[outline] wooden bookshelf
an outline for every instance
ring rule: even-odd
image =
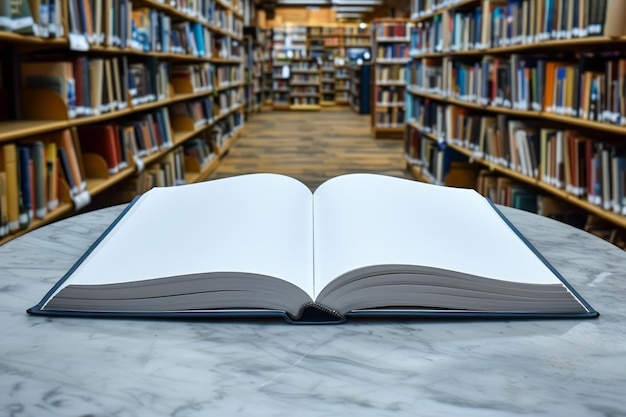
[[[309,54],[313,57],[318,57],[322,59],[322,106],[349,105],[350,80],[347,70],[351,55],[355,48],[371,50],[371,36],[368,26],[352,24],[329,25],[309,27]]]
[[[234,143],[243,125],[243,6],[240,0],[227,2],[216,0],[186,5],[152,0],[131,0],[129,13],[123,13],[116,2],[111,14],[67,7],[67,0],[56,2],[59,20],[45,25],[28,21],[33,33],[21,34],[0,30],[0,58],[3,68],[0,86],[1,108],[9,109],[0,122],[0,170],[5,186],[0,188],[1,209],[14,216],[14,207],[22,213],[22,224],[6,233],[4,220],[0,220],[0,245],[45,224],[91,208],[94,198],[106,196],[105,203],[119,203],[154,185],[172,185],[206,179],[219,163],[219,155]],[[40,161],[34,152],[39,145],[52,152],[61,148],[51,146],[53,142],[74,156],[67,158],[74,180],[81,180],[73,187],[55,152],[44,162],[55,169],[55,177],[36,168],[37,177],[27,181],[47,199],[39,210],[45,213],[34,215],[35,199],[22,197],[30,190],[25,181],[13,175],[23,164],[32,161],[35,166]],[[199,139],[204,141],[207,151],[215,153],[213,161],[199,171],[184,164],[183,149],[188,143]],[[51,72],[63,68],[64,74],[39,72],[25,74],[26,62],[50,62]],[[111,166],[111,155],[85,149],[104,139],[120,164]],[[148,24],[155,21],[170,26],[170,37]],[[51,205],[52,190],[45,184],[58,184],[57,206]],[[59,90],[38,80],[53,80],[63,87]],[[110,137],[89,134],[89,132],[110,132]],[[128,32],[132,19],[137,33]],[[20,156],[13,163],[12,155]]]
[[[337,104],[342,105],[349,105],[349,93],[351,89],[351,79],[348,70],[347,66],[344,61],[344,63],[335,65],[335,100]]]
[[[626,231],[626,102],[625,90],[613,87],[626,83],[626,57],[623,52],[626,44],[626,15],[619,15],[624,9],[608,0],[603,11],[597,3],[593,12],[574,9],[575,0],[564,0],[554,3],[554,9],[548,9],[545,1],[461,0],[436,9],[431,1],[426,10],[417,10],[415,0],[412,9],[409,70],[406,103],[405,153],[408,166],[418,179],[444,185],[454,160],[500,176],[511,184],[528,190],[539,199],[549,199],[562,203],[565,210],[586,214],[586,229],[595,233],[595,224],[599,222],[619,233]]]
[[[321,109],[321,68],[316,58],[292,58],[290,66],[289,92],[290,96],[290,110],[317,110]]]
[[[321,76],[321,95],[322,97],[321,102],[322,106],[331,106],[335,105],[336,94],[335,85],[335,69],[334,60],[330,59],[325,59],[322,61]]]
[[[264,44],[262,48],[262,83],[263,95],[262,100],[263,106],[271,105],[272,101],[272,46],[272,29],[264,29]]]
[[[405,98],[405,67],[409,59],[409,45],[410,25],[407,18],[386,18],[384,19],[376,19],[372,22],[373,40],[373,50],[371,108],[371,128],[373,138],[402,138],[405,130],[405,110],[404,106]]]

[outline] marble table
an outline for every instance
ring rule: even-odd
[[[33,317],[24,312],[40,299],[123,208],[118,206],[69,218],[34,231],[0,247],[0,416],[78,416],[279,416],[569,416],[626,416],[626,253],[594,236],[545,218],[505,207],[505,213],[602,316],[590,320],[474,321],[409,320],[399,321],[357,321],[341,325],[319,326],[296,326],[281,322],[248,322],[166,321]]]

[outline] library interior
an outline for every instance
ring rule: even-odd
[[[23,416],[306,416],[613,416],[624,415],[626,291],[626,0],[0,0],[0,323],[0,415]],[[290,270],[290,281],[270,272]]]
[[[200,1],[170,0],[5,0],[0,6],[0,245],[44,225],[77,214],[130,201],[153,186],[172,186],[258,171],[280,172],[299,177],[312,188],[328,177],[354,171],[384,173],[440,185],[472,188],[498,204],[538,213],[592,233],[624,249],[626,245],[626,113],[625,2],[618,0],[210,0]]]

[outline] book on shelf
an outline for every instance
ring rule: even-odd
[[[6,201],[6,207],[3,216],[5,219],[5,223],[4,227],[6,231],[11,232],[19,230],[20,220],[19,178],[19,172],[17,146],[13,143],[8,143],[0,146],[0,172],[4,173],[4,193]]]
[[[122,147],[122,143],[119,134],[119,125],[112,123],[110,124],[78,126],[78,135],[83,153],[92,153],[100,156],[106,161],[109,175],[117,174],[122,169],[126,168],[128,165],[123,156]]]
[[[35,29],[35,22],[33,18],[33,12],[31,6],[31,2],[28,0],[2,0],[0,3],[0,31],[11,31],[23,34],[33,34]]]
[[[599,315],[492,203],[473,190],[438,186],[374,174],[348,174],[325,181],[314,193],[298,180],[278,174],[251,174],[176,187],[154,188],[133,201],[29,313],[33,314],[105,317],[238,318],[277,317],[296,323],[339,322],[356,317],[590,318]],[[464,207],[464,216],[458,216],[458,206]]]
[[[12,15],[11,10],[11,4],[10,0],[0,0],[0,31],[11,31],[13,27]]]
[[[73,65],[71,61],[38,61],[36,62],[22,62],[20,66],[21,87],[27,89],[38,89],[51,90],[58,94],[68,108],[68,117],[72,118],[76,116],[76,82],[75,82]]]

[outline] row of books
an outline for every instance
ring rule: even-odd
[[[467,161],[467,157],[459,153],[439,142],[428,139],[422,130],[410,127],[409,133],[406,137],[405,146],[405,155],[408,161],[421,167],[421,175],[431,182],[437,184],[445,184],[447,176],[453,163]]]
[[[150,57],[143,59],[131,60],[126,56],[107,58],[101,58],[78,56],[71,60],[60,60],[52,61],[49,56],[44,56],[45,60],[22,62],[19,67],[22,91],[48,90],[57,94],[66,106],[69,118],[101,114],[152,101],[167,99],[170,95],[170,82],[174,88],[174,93],[186,93],[212,90],[214,86],[214,64],[169,64]]]
[[[296,73],[298,74],[292,74],[291,78],[290,79],[290,83],[291,85],[302,84],[319,84],[320,80],[320,76],[317,74],[302,74]]]
[[[335,76],[337,78],[349,78],[349,74],[347,68],[345,67],[336,67]]]
[[[180,21],[173,23],[172,18],[168,13],[133,3],[129,0],[71,0],[66,2],[57,0],[20,0],[11,3],[11,8],[0,8],[0,29],[44,37],[55,37],[64,36],[64,22],[67,22],[68,33],[71,49],[86,50],[92,45],[117,46],[123,48],[129,47],[145,51],[156,51],[189,54],[196,56],[211,56],[212,30],[200,22]],[[240,20],[232,18],[232,13],[220,8],[216,10],[214,1],[206,0],[197,2],[184,11],[194,17],[203,16],[202,11],[206,12],[207,19],[202,20],[213,24],[237,36],[242,36],[243,26]],[[203,10],[194,10],[201,6]]]
[[[78,133],[82,152],[91,152],[99,155],[105,159],[108,169],[108,173],[112,175],[133,164],[140,170],[144,167],[142,158],[173,147],[172,128],[169,111],[163,107],[156,111],[118,123],[112,123],[92,125],[85,125],[78,128]]]
[[[243,44],[239,41],[226,36],[221,37],[214,37],[213,52],[214,50],[214,57],[219,58],[239,61],[243,61],[243,57],[244,49]]]
[[[626,215],[626,147],[597,140],[574,130],[550,127],[541,122],[529,120],[523,121],[513,119],[503,114],[489,115],[427,99],[413,100],[407,104],[407,120],[416,122],[422,131],[431,134],[431,141],[452,144],[468,149],[473,157],[481,158],[568,192],[606,210]]]
[[[277,27],[273,29],[272,36],[272,48],[271,55],[273,60],[285,60],[295,58],[304,58],[308,56],[307,47],[307,28],[303,26],[297,26],[293,27]]]
[[[554,39],[568,39],[592,36],[621,36],[625,34],[626,5],[620,0],[488,0],[478,7],[462,7],[449,9],[434,15],[432,19],[421,22],[411,32],[411,42],[413,49],[422,52],[443,52],[503,47],[533,43]],[[424,4],[416,4],[413,14],[418,16],[434,12],[433,7],[418,9]]]
[[[34,219],[43,219],[49,211],[56,209],[61,201],[69,197],[78,209],[89,203],[90,199],[87,188],[87,169],[94,170],[93,166],[85,166],[84,159],[87,154],[97,155],[103,162],[103,168],[107,171],[98,175],[113,175],[128,167],[137,165],[141,158],[172,146],[171,128],[167,109],[163,108],[154,112],[120,123],[115,123],[79,126],[13,143],[7,143],[0,146],[0,175],[1,179],[0,198],[2,205],[0,212],[0,229],[2,236],[20,229],[27,228]],[[60,190],[59,180],[63,180],[69,192],[68,196],[63,196]]]
[[[312,97],[304,96],[291,96],[290,99],[290,104],[296,106],[318,106],[320,103],[320,98],[317,96],[310,96]]]
[[[272,88],[274,91],[285,90],[283,91],[288,91],[289,85],[288,80],[278,79],[273,81]]]
[[[91,202],[87,178],[108,178],[130,168],[139,174],[138,181],[142,181],[144,171],[154,178],[153,185],[176,185],[184,182],[185,161],[178,161],[177,151],[167,152],[159,158],[160,162],[146,166],[145,159],[176,146],[172,135],[175,129],[190,130],[211,123],[210,140],[221,144],[243,126],[243,119],[240,112],[233,112],[219,118],[215,117],[218,106],[213,106],[211,98],[178,103],[129,118],[94,124],[82,125],[17,141],[0,145],[0,237],[29,227],[33,220],[43,218],[62,204],[72,203],[77,210]],[[171,159],[171,171],[164,168],[164,161]],[[181,150],[188,150],[186,145]]]
[[[410,0],[410,15],[411,19],[418,19],[422,17],[431,15],[441,10],[446,8],[455,6],[464,0]]]
[[[134,195],[142,193],[155,186],[175,186],[187,183],[186,173],[198,175],[205,171],[211,162],[216,159],[226,140],[234,135],[242,126],[243,119],[240,113],[234,113],[217,121],[213,126],[211,130],[190,139],[181,146],[177,147],[149,166],[127,185],[129,195],[127,200],[131,199]]]
[[[240,88],[234,88],[225,90],[219,92],[215,101],[217,106],[215,111],[217,115],[222,116],[235,110],[241,106],[243,102],[243,90]]]
[[[64,131],[43,140],[34,139],[20,144],[11,143],[0,145],[0,237],[16,231],[27,228],[35,218],[43,219],[49,210],[55,210],[59,206],[58,173],[63,168],[74,179],[71,168],[78,169],[77,165],[71,166],[69,161],[77,162],[72,139],[69,131]],[[86,191],[86,182],[81,182],[79,186],[81,191]]]
[[[216,157],[215,144],[210,138],[195,137],[184,143],[183,148],[185,159],[190,159],[195,161],[189,165],[196,165],[199,171],[204,170],[212,160]]]
[[[188,101],[176,103],[170,106],[170,114],[175,123],[183,125],[181,130],[194,130],[212,124],[220,115],[219,106],[216,105],[213,100],[207,97],[204,98]]]
[[[380,60],[384,59],[387,60],[399,60],[406,61],[409,57],[409,46],[404,43],[389,43],[391,44],[378,45],[377,50],[377,59]]]
[[[552,60],[543,58],[525,57],[513,53],[508,59],[486,56],[479,62],[457,61],[447,58],[440,61],[435,59],[425,59],[413,61],[410,65],[408,83],[418,91],[436,94],[484,105],[498,106],[522,110],[540,111],[618,125],[626,125],[626,93],[622,87],[626,82],[626,59],[607,57],[601,60],[594,58],[582,58],[575,60]]]
[[[290,67],[292,72],[297,71],[311,71],[315,72],[319,71],[319,67],[317,61],[315,60],[312,60],[308,61],[301,61],[291,62]]]
[[[167,97],[169,90],[161,91],[163,72],[156,61],[142,62],[128,62],[127,57],[99,58],[88,58],[82,55],[72,61],[62,60],[54,61],[46,60],[42,61],[22,62],[19,67],[20,71],[21,86],[22,90],[49,90],[58,94],[67,107],[68,118],[97,114],[125,108],[129,105],[128,98],[133,102],[145,102]],[[150,64],[152,71],[147,70]]]
[[[237,65],[228,65],[226,66],[219,66],[216,71],[217,79],[217,84],[219,87],[223,87],[243,82],[243,70],[241,66]]]
[[[216,4],[221,6],[221,3],[214,0],[203,0],[208,6],[207,15],[207,23],[216,26],[220,29],[238,38],[242,38],[243,36],[244,25],[242,19],[237,16],[229,10],[221,7],[215,7]]]
[[[131,35],[131,47],[147,52],[152,51],[170,53],[178,53],[202,57],[211,57],[214,49],[214,33],[200,23],[184,21],[172,24],[171,17],[165,13],[145,7],[132,10]]]
[[[377,106],[398,106],[405,107],[405,88],[393,86],[389,87],[384,87],[378,86],[376,89],[376,98]]]
[[[371,41],[369,38],[359,37],[344,37],[342,43],[340,42],[338,46],[356,46],[367,47],[371,45]]]
[[[284,105],[288,105],[290,96],[289,97],[289,92],[278,92],[274,91],[272,96],[272,100],[273,104]]]
[[[406,22],[381,22],[374,25],[374,34],[377,40],[391,39],[392,40],[409,40],[410,28],[410,23]]]
[[[390,106],[388,107],[381,107],[376,109],[374,120],[376,128],[401,128],[405,126],[405,111],[404,107],[398,106]]]
[[[602,221],[596,217],[558,198],[540,192],[535,189],[496,172],[485,169],[479,171],[476,181],[476,187],[477,191],[489,198],[495,203],[528,211],[551,218],[589,232],[621,248],[626,250],[626,234],[623,229],[619,229],[608,222]]]
[[[319,91],[317,87],[312,86],[304,87],[298,86],[296,86],[291,88],[290,92],[291,96],[317,96],[319,95]]]
[[[37,36],[44,37],[59,37],[64,35],[64,17],[63,7],[64,3],[60,0],[48,0],[43,4],[37,1],[19,0],[21,1],[10,1],[4,0],[0,5],[0,31],[5,31]]]
[[[139,174],[123,184],[123,188],[116,191],[122,201],[130,201],[134,197],[147,191],[153,187],[160,187],[181,185],[186,183],[185,172],[187,168],[185,165],[185,158],[182,147],[179,147],[165,155],[157,161],[153,163]]]
[[[314,27],[316,26],[308,28],[308,36],[341,36],[358,35],[367,34],[367,30],[364,28],[360,28],[357,26],[340,26],[334,27],[328,26]]]
[[[190,93],[209,92],[215,90],[216,80],[216,71],[214,64],[205,63],[203,64],[175,64],[171,65],[170,73],[171,77],[170,81],[174,87],[174,91],[180,93]],[[217,72],[222,68],[218,67]]]
[[[349,90],[351,85],[351,80],[347,79],[336,79],[335,82],[335,89],[338,90]]]
[[[393,83],[406,83],[407,65],[377,65],[375,73],[376,77],[376,84]]]
[[[243,126],[243,117],[241,112],[233,112],[219,119],[213,126],[211,132],[211,138],[217,149],[223,149],[227,141],[233,137]]]

